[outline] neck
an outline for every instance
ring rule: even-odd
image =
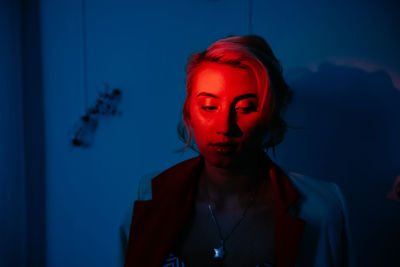
[[[216,167],[205,161],[205,166],[201,174],[201,185],[203,193],[203,199],[208,201],[207,191],[212,202],[215,202],[217,206],[230,208],[239,208],[248,203],[249,199],[254,193],[257,187],[261,186],[260,182],[261,174],[260,158],[259,157],[239,169],[225,169]]]

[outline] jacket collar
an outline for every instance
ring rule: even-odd
[[[196,187],[199,178],[199,174],[204,164],[204,158],[199,156],[180,163],[168,169],[159,175],[152,179],[152,200],[142,201],[135,201],[126,256],[125,267],[142,266],[161,266],[169,250],[178,236],[195,204],[194,200]],[[300,196],[283,171],[265,154],[265,170],[270,178],[276,203],[275,240],[276,257],[277,267],[291,267],[295,265],[297,255],[305,223],[304,221],[289,214],[288,209]]]
[[[299,193],[291,183],[284,171],[267,156],[264,161],[268,162],[269,169],[268,173],[270,178],[274,196],[276,203],[275,234],[275,241],[276,259],[277,267],[291,267],[295,266],[296,260],[300,245],[303,232],[305,225],[305,221],[288,213],[289,209],[301,196]]]

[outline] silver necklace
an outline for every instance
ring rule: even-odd
[[[220,245],[218,248],[214,248],[214,258],[220,259],[223,260],[225,256],[226,252],[225,247],[225,243],[232,234],[236,229],[245,217],[248,210],[253,203],[257,192],[258,186],[258,182],[257,185],[246,208],[244,210],[241,217],[240,218],[226,237],[224,238],[222,234],[220,226],[214,214],[211,204],[211,199],[209,194],[208,185],[207,183],[206,185],[206,189],[209,203],[208,206],[212,219],[218,230],[219,235],[220,239]]]

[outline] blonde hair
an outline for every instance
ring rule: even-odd
[[[279,63],[268,44],[262,37],[254,35],[248,35],[246,36],[233,36],[218,40],[205,50],[190,56],[186,65],[186,89],[187,95],[183,109],[183,120],[178,126],[178,133],[181,138],[186,144],[182,150],[192,146],[193,134],[192,128],[190,124],[189,101],[192,91],[192,85],[193,79],[204,62],[214,62],[223,64],[227,64],[234,67],[250,69],[256,78],[258,94],[261,100],[260,108],[265,115],[265,122],[267,126],[267,135],[262,145],[263,150],[275,146],[282,142],[287,126],[282,116],[291,99],[292,93],[285,81],[282,74],[282,69]]]

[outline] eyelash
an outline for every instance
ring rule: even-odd
[[[254,106],[251,106],[247,107],[242,107],[236,108],[236,111],[241,110],[243,111],[240,113],[244,113],[246,114],[251,112],[256,111],[256,107]]]
[[[201,109],[210,112],[208,111],[213,111],[217,109],[217,107],[213,106],[204,106],[206,107],[201,107]]]
[[[236,111],[243,110],[239,113],[243,113],[246,114],[251,112],[256,111],[256,107],[254,106],[251,106],[247,107],[241,107],[235,108]],[[207,111],[207,112],[211,112],[215,111],[218,107],[214,106],[203,106],[205,107],[201,107],[201,109]]]

